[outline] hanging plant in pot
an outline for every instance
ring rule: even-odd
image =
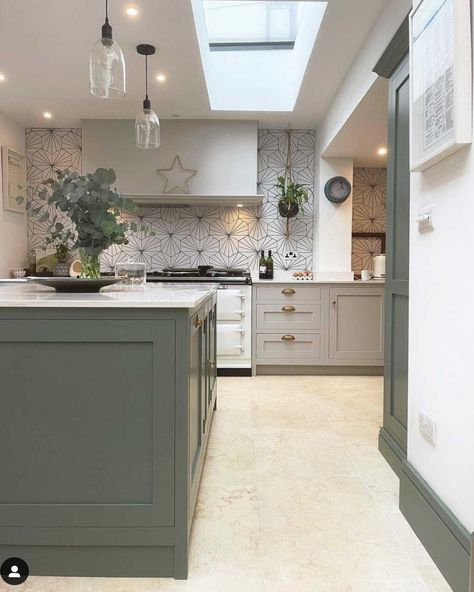
[[[304,213],[304,204],[309,201],[308,193],[303,185],[295,182],[293,178],[292,167],[291,140],[291,130],[288,130],[288,142],[287,157],[285,175],[278,177],[278,182],[276,186],[280,194],[278,204],[278,210],[281,217],[286,218],[286,238],[290,237],[289,223],[290,219],[296,217],[300,211]]]
[[[49,179],[37,193],[39,204],[34,206],[30,203],[26,203],[26,208],[39,218],[39,222],[50,222],[49,235],[46,240],[47,244],[69,243],[72,249],[77,249],[81,258],[81,278],[100,278],[100,254],[111,246],[128,244],[127,232],[147,231],[147,229],[133,222],[122,221],[123,212],[138,213],[136,204],[111,188],[116,179],[115,172],[111,169],[98,168],[93,174],[82,175],[68,170],[56,172],[56,179]],[[66,228],[64,224],[64,216],[72,222],[73,228]]]
[[[285,218],[294,218],[300,211],[304,212],[304,204],[308,202],[308,194],[303,185],[293,182],[291,179],[280,176],[278,178],[278,182],[277,186],[280,191],[280,196],[278,206],[279,214]]]

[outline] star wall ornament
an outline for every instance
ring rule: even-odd
[[[172,193],[182,193],[189,194],[190,192],[188,184],[189,181],[198,171],[194,169],[185,169],[182,165],[181,161],[178,155],[176,155],[170,168],[164,169],[157,169],[157,173],[164,178],[166,181],[164,192],[167,194]]]

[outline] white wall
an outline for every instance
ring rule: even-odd
[[[472,371],[474,359],[474,309],[472,296],[474,292],[474,235],[472,224],[474,217],[474,149],[468,147],[422,173],[412,173],[411,185],[410,288],[408,459],[416,469],[470,532],[474,530],[474,380]],[[416,214],[419,206],[435,204],[435,231],[419,235],[415,226]],[[435,448],[422,438],[418,428],[418,413],[421,409],[437,421],[438,434]]]
[[[324,246],[327,238],[321,230],[322,226],[318,220],[319,210],[325,207],[325,197],[321,190],[327,180],[324,176],[325,169],[322,159],[325,151],[375,82],[377,75],[372,70],[410,10],[412,0],[390,0],[377,21],[360,52],[356,57],[350,71],[343,82],[316,131],[315,188],[315,217],[316,239],[314,243],[314,260],[319,262],[318,268],[328,270],[337,263],[338,267],[329,270],[338,273],[345,273],[351,270],[350,260],[345,257],[334,259],[332,253]],[[345,251],[348,239],[347,235],[332,236],[332,248],[336,251]],[[348,215],[347,209],[341,208],[334,213],[334,217],[342,217],[341,226]]]
[[[318,211],[318,229],[317,270],[319,279],[352,279],[352,277],[343,275],[351,270],[352,232],[352,194],[343,204],[334,204],[325,198],[320,200]],[[353,178],[353,158],[320,158],[320,184],[317,195],[324,196],[324,189],[327,179],[337,176],[343,176],[349,179],[352,186]]]
[[[195,120],[165,120],[161,122],[161,147],[157,150],[142,150],[135,147],[134,120],[82,120],[83,153],[83,172],[90,172],[99,167],[113,168],[117,174],[117,187],[121,192],[133,195],[164,193],[165,180],[155,171],[159,168],[169,168],[175,156],[179,154],[183,168],[199,170],[189,183],[191,194],[235,195],[255,194],[257,189],[257,122],[247,121]]]
[[[26,215],[14,212],[10,212],[3,209],[2,178],[1,167],[0,170],[0,277],[9,277],[11,269],[25,266],[26,252],[27,230]],[[25,143],[25,132],[23,127],[9,119],[0,113],[0,145],[9,147],[14,149],[21,153],[24,153]]]

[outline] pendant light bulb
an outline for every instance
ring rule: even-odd
[[[135,124],[136,147],[142,149],[157,149],[160,145],[160,123],[157,115],[151,108],[151,102],[148,96],[148,69],[147,64],[148,56],[155,54],[155,47],[147,44],[142,44],[137,47],[137,53],[145,56],[145,98],[143,102],[143,110],[138,113]]]
[[[101,31],[101,38],[92,46],[90,54],[90,89],[92,94],[98,97],[106,99],[112,99],[124,97],[126,90],[125,60],[121,49],[117,43],[113,40],[112,29],[108,17],[108,0],[106,0],[106,14],[105,21]]]

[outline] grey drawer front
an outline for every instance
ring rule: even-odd
[[[273,302],[285,304],[297,302],[316,302],[321,301],[322,290],[320,286],[303,285],[294,283],[296,284],[262,285],[256,285],[256,297],[258,303]],[[285,293],[285,291],[290,293]]]
[[[296,304],[258,304],[256,308],[257,313],[256,318],[256,324],[257,330],[265,330],[269,331],[278,330],[282,330],[286,332],[311,330],[318,331],[321,329],[321,304]]]
[[[296,339],[293,341],[285,341],[281,339],[287,333],[278,333],[274,334],[257,334],[256,338],[257,346],[257,357],[258,361],[281,360],[289,364],[303,360],[312,361],[318,361],[321,357],[321,334],[312,334],[290,333]]]

